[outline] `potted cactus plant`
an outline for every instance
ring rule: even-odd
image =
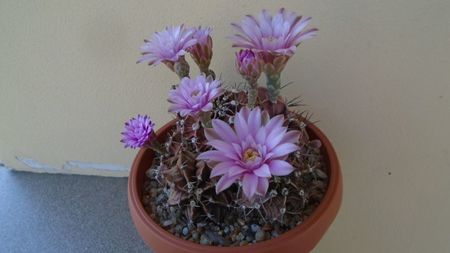
[[[173,86],[168,95],[169,111],[175,115],[174,119],[155,132],[150,116],[139,115],[126,122],[122,140],[126,147],[141,148],[131,168],[128,191],[130,212],[136,227],[142,238],[157,253],[232,252],[308,252],[313,249],[334,219],[340,206],[342,195],[342,182],[339,164],[334,149],[325,135],[309,121],[306,113],[295,110],[298,101],[285,99],[280,96],[282,71],[300,43],[316,35],[318,29],[305,29],[311,20],[280,8],[274,16],[263,10],[258,17],[246,16],[240,23],[232,24],[238,33],[231,37],[234,46],[242,49],[236,53],[236,68],[245,80],[246,86],[226,86],[210,68],[212,53],[211,27],[188,28],[183,25],[171,27],[153,35],[141,48],[142,56],[138,61],[152,65],[163,63],[180,78],[179,84]],[[197,76],[191,76],[189,63],[185,59],[189,54],[202,72]],[[265,88],[258,83],[263,72],[266,76]]]

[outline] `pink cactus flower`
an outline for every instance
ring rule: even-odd
[[[206,78],[205,75],[200,75],[193,79],[186,77],[181,80],[179,86],[175,89],[170,91],[168,100],[171,104],[169,111],[172,112],[179,113],[183,117],[188,115],[195,116],[201,112],[207,112],[213,110],[213,101],[216,97],[220,96],[223,92],[220,81],[214,80],[210,77]]]
[[[150,142],[154,136],[154,129],[153,131],[154,124],[147,115],[137,115],[137,117],[131,119],[125,123],[124,132],[121,133],[123,137],[121,141],[124,144],[125,148],[139,148]]]
[[[264,111],[262,112],[258,107],[252,110],[244,107],[235,115],[233,128],[227,123],[221,120],[215,119],[212,122],[213,129],[205,129],[205,134],[209,145],[216,149],[207,151],[200,154],[197,159],[202,160],[206,160],[210,163],[214,164],[210,177],[214,177],[221,176],[216,186],[216,192],[219,193],[231,186],[236,181],[242,182],[242,187],[245,197],[250,200],[257,195],[264,196],[268,190],[269,184],[269,178],[272,176],[284,176],[289,174],[294,171],[294,167],[284,160],[289,154],[299,149],[296,144],[300,135],[300,131],[288,131],[286,127],[283,127],[284,117],[283,115],[276,116],[270,119],[268,113]]]
[[[139,58],[138,63],[144,62],[150,65],[157,65],[162,62],[172,64],[178,61],[180,57],[184,56],[187,52],[189,48],[197,43],[197,41],[193,36],[196,30],[191,28],[185,28],[183,24],[179,26],[166,27],[163,31],[154,33],[150,40],[145,40],[145,42],[140,49],[142,56]]]
[[[311,19],[310,17],[303,17],[298,15],[294,12],[290,12],[282,8],[273,16],[268,13],[267,10],[263,10],[258,17],[248,15],[238,24],[234,23],[232,24],[236,29],[238,33],[231,38],[233,41],[233,46],[237,47],[248,48],[260,52],[291,56],[295,53],[296,47],[304,40],[314,37],[318,30],[314,28],[312,29],[304,30],[309,23]]]

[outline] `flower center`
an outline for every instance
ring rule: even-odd
[[[195,90],[191,93],[191,97],[197,97],[199,95],[200,91],[199,90]]]
[[[253,161],[255,161],[256,158],[260,157],[259,153],[255,150],[255,149],[249,148],[243,152],[243,158],[244,162]]]
[[[272,42],[278,39],[276,38],[278,37],[273,36],[269,36],[264,38],[269,42]]]

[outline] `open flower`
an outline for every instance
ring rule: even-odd
[[[243,77],[245,79],[250,83],[255,83],[260,76],[262,71],[262,62],[259,56],[249,49],[244,49],[246,50],[241,50],[237,53],[236,54],[236,68],[238,71]]]
[[[239,25],[235,23],[231,24],[237,29],[238,33],[232,37],[233,42],[233,46],[237,47],[248,48],[256,51],[291,56],[295,53],[296,48],[301,42],[314,36],[315,36],[318,30],[314,28],[312,29],[304,30],[309,23],[311,19],[310,17],[302,17],[293,12],[289,12],[282,8],[273,17],[264,9],[257,18],[250,15],[246,16]]]
[[[171,66],[187,53],[188,48],[196,44],[197,40],[193,36],[195,29],[189,28],[185,28],[183,24],[179,26],[166,27],[163,31],[154,33],[150,40],[145,40],[145,42],[140,49],[142,54],[137,63],[144,62],[150,65],[156,65],[162,62],[168,64],[166,65]]]
[[[153,131],[154,124],[147,115],[137,115],[137,117],[131,119],[125,123],[124,132],[121,133],[123,137],[121,141],[125,146],[125,148],[139,148],[150,142],[154,136],[154,129]]]
[[[201,112],[207,112],[213,110],[213,105],[212,103],[214,99],[223,93],[220,81],[214,80],[210,77],[207,78],[202,74],[193,79],[186,77],[181,79],[179,86],[175,89],[170,91],[168,100],[171,104],[169,111],[172,112],[179,113],[183,117],[188,115],[195,116]]]
[[[252,110],[244,106],[236,115],[234,119],[234,129],[229,126],[229,124],[221,120],[215,119],[212,122],[213,129],[205,129],[205,135],[209,144],[216,149],[201,153],[197,159],[202,160],[207,160],[215,164],[212,170],[210,177],[221,176],[216,186],[216,192],[219,193],[231,186],[234,182],[238,181],[242,182],[243,192],[247,199],[252,199],[256,194],[263,196],[266,194],[269,184],[269,178],[272,176],[284,176],[289,174],[295,169],[292,165],[285,161],[286,156],[300,148],[295,143],[299,140],[300,131],[288,131],[286,127],[283,127],[284,118],[281,114],[270,119],[266,111],[262,112],[258,107]]]

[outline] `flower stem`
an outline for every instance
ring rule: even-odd
[[[151,142],[146,145],[146,147],[151,149],[155,152],[160,153],[158,154],[163,154],[165,152],[161,144],[162,143],[160,143],[156,140],[152,140]]]
[[[256,81],[248,81],[250,88],[248,92],[248,103],[251,108],[254,108],[256,103],[257,95],[257,85]]]
[[[279,95],[280,93],[281,88],[280,73],[276,73],[272,74],[267,73],[266,75],[267,79],[267,86],[269,94],[270,101],[273,103],[276,103]]]
[[[181,79],[185,77],[189,77],[190,67],[188,63],[185,59],[183,55],[182,57],[180,57],[178,61],[174,63],[174,71],[178,76]]]

